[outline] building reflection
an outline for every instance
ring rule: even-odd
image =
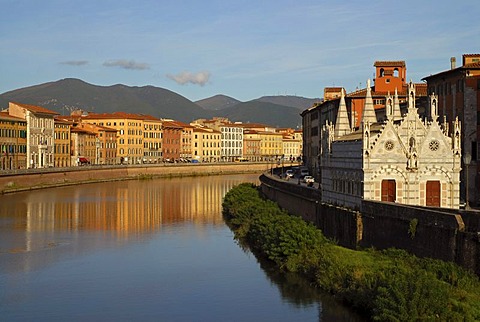
[[[5,218],[10,227],[3,227],[17,233],[14,239],[6,241],[10,246],[8,252],[30,251],[36,248],[54,246],[59,242],[58,235],[64,235],[69,239],[74,238],[74,233],[79,231],[115,233],[119,239],[127,239],[133,236],[160,231],[164,227],[187,222],[199,230],[209,226],[219,226],[224,224],[221,212],[222,199],[226,192],[235,185],[246,180],[241,176],[214,176],[210,177],[182,178],[113,182],[35,191],[20,194],[0,197],[0,219]],[[21,243],[17,234],[21,231],[25,231],[25,238]],[[256,176],[248,176],[249,181],[255,181]],[[6,225],[0,222],[1,227]]]

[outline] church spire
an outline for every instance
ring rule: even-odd
[[[434,93],[430,95],[430,117],[432,121],[437,121],[438,117],[438,96]]]
[[[370,79],[368,79],[367,82],[367,90],[364,108],[363,110],[362,121],[364,123],[368,122],[372,124],[377,122],[373,101],[371,93]]]
[[[416,95],[415,91],[415,87],[412,81],[410,81],[408,85],[408,112],[413,111],[416,113],[415,102],[415,95]]]
[[[389,90],[386,97],[386,106],[385,104],[386,116],[387,120],[393,120],[393,99],[391,95]]]
[[[394,102],[393,109],[393,120],[396,121],[401,120],[402,116],[401,117],[401,112],[400,107],[398,93],[397,88],[395,88]]]
[[[351,131],[349,123],[348,115],[346,106],[345,99],[344,89],[342,87],[341,91],[341,95],[339,107],[337,114],[336,122],[335,127],[335,137],[343,136]]]

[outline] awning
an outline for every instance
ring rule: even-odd
[[[80,164],[81,163],[89,163],[89,160],[87,158],[81,157],[79,159]]]

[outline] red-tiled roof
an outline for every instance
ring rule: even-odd
[[[141,120],[145,119],[145,115],[136,114],[123,112],[115,112],[113,113],[90,113],[86,116],[82,116],[83,119],[132,119]]]
[[[461,66],[465,69],[475,69],[480,68],[480,62],[475,62],[473,63],[466,64],[463,66]]]
[[[146,120],[151,121],[161,121],[161,119],[155,117],[147,114],[139,114],[145,118],[142,119]]]
[[[325,87],[324,90],[324,92],[332,92],[336,93],[341,91],[343,87]]]
[[[26,109],[34,113],[48,114],[55,115],[59,115],[59,113],[55,112],[39,106],[25,104],[14,102],[10,102],[16,105]]]
[[[0,112],[0,119],[9,121],[22,122],[26,122],[26,120],[24,119],[9,115],[7,112]]]
[[[66,119],[63,117],[54,117],[54,120],[55,124],[64,124],[73,125],[74,122]]]
[[[423,78],[422,79],[422,80],[426,80],[428,83],[428,79],[430,79],[448,75],[455,75],[456,73],[460,73],[467,69],[480,69],[480,62],[474,62],[476,63],[471,63],[452,69],[451,69],[436,73],[437,74],[432,74]],[[474,56],[473,54],[469,56]]]
[[[219,134],[222,132],[215,130],[211,129],[207,129],[203,128],[193,127],[193,131],[196,132],[208,133],[215,134]]]
[[[405,67],[405,61],[376,61],[374,64],[375,67]]]
[[[174,128],[183,128],[183,123],[173,120],[162,120],[163,127]]]

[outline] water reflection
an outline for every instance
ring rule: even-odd
[[[41,232],[46,235],[62,232],[75,232],[80,230],[113,232],[119,239],[127,239],[131,236],[159,231],[163,225],[169,226],[177,223],[190,222],[201,227],[206,224],[223,226],[223,220],[220,215],[222,198],[230,188],[239,183],[238,177],[228,177],[212,176],[200,181],[193,178],[174,178],[170,179],[116,182],[105,185],[88,185],[45,190],[0,197],[0,221],[14,221],[8,225],[16,232],[24,232],[25,238],[24,243],[12,245],[0,245],[0,251],[19,252],[32,250],[36,247],[45,247],[50,239],[46,238],[44,242],[37,240],[33,242],[32,237],[38,238],[36,232]],[[247,179],[255,181],[258,175]]]
[[[267,321],[318,320],[328,321],[332,317],[347,320],[355,320],[349,311],[319,294],[304,281],[292,275],[283,275],[261,262],[261,270],[252,254],[245,253],[234,243],[231,231],[225,226],[221,213],[222,198],[229,189],[242,182],[258,182],[258,175],[240,175],[117,182],[66,187],[0,196],[0,306],[0,311],[6,320],[51,320],[54,311],[53,320],[85,320],[97,319],[121,320],[128,316],[133,319],[179,321],[259,320]]]

